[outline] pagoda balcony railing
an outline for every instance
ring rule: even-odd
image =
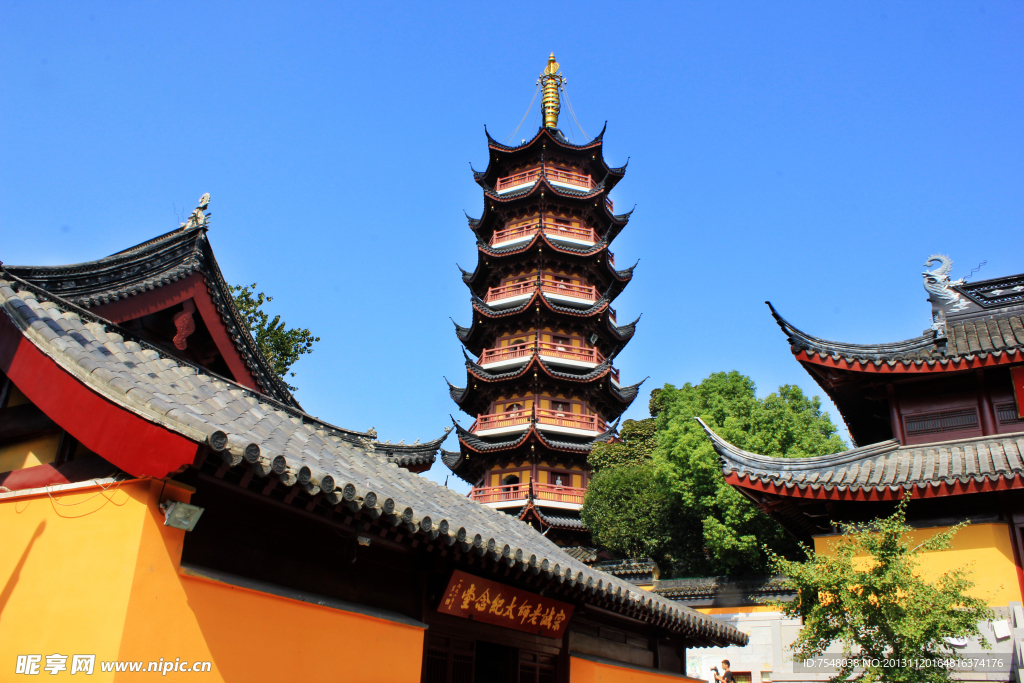
[[[534,498],[543,501],[552,501],[579,505],[583,505],[586,488],[563,486],[553,484],[537,483],[532,483]]]
[[[489,288],[484,300],[488,303],[514,297],[530,294],[539,287],[542,292],[574,299],[593,302],[597,300],[598,296],[596,287],[563,282],[548,278],[507,284],[502,286]]]
[[[548,223],[538,220],[528,224],[496,231],[492,236],[489,244],[493,246],[531,237],[539,232],[541,232],[556,240],[563,239],[569,241],[593,244],[597,242],[596,232],[591,228],[585,228]]]
[[[509,191],[513,188],[534,183],[543,175],[552,183],[587,189],[591,189],[596,185],[590,175],[579,174],[569,171],[548,166],[539,166],[516,174],[498,179],[495,188],[498,193]]]
[[[521,426],[526,427],[533,421],[533,410],[521,409],[518,410],[491,414],[479,414],[470,431],[475,433],[492,430]]]
[[[595,366],[605,361],[605,357],[596,348],[587,348],[549,342],[533,342],[513,345],[491,349],[485,349],[478,359],[478,364],[484,366],[500,363],[511,365],[520,365],[526,362],[536,353],[551,362],[568,361],[565,365],[573,365],[580,364],[590,366]],[[612,367],[610,371],[612,380],[617,384],[619,383],[619,369]],[[509,361],[521,361],[516,363]]]
[[[503,433],[522,431],[528,428],[531,423],[536,423],[539,429],[551,428],[564,433],[582,432],[598,434],[607,431],[607,422],[595,415],[587,415],[569,412],[535,408],[531,409],[523,409],[491,414],[479,414],[469,431],[476,434],[499,431]]]
[[[582,505],[585,495],[586,489],[581,487],[574,487],[532,482],[486,487],[474,487],[468,495],[472,500],[484,504],[491,504],[501,508],[501,503],[531,499],[566,504],[573,507]]]
[[[528,499],[528,483],[487,487],[474,487],[470,493],[469,497],[480,503],[500,503],[508,501],[516,501]]]
[[[540,427],[547,425],[598,433],[608,430],[606,422],[596,415],[588,415],[545,409],[535,409],[536,421]]]

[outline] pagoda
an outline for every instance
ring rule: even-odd
[[[484,193],[483,215],[468,222],[477,239],[478,261],[475,270],[461,274],[470,291],[473,317],[468,328],[456,324],[457,335],[465,348],[467,378],[464,388],[449,384],[451,398],[475,420],[468,429],[456,423],[460,451],[442,453],[442,460],[455,474],[472,485],[471,499],[520,517],[561,545],[586,545],[590,536],[578,517],[589,478],[587,458],[593,444],[614,439],[618,418],[636,397],[640,384],[622,386],[613,361],[634,333],[636,321],[620,326],[612,303],[630,281],[634,267],[618,270],[609,245],[628,222],[629,213],[616,215],[609,193],[625,174],[625,166],[611,169],[603,159],[603,133],[585,144],[571,144],[557,127],[564,79],[552,53],[537,85],[542,89],[543,125],[530,140],[511,148],[487,136],[489,157],[487,169],[473,174]]]

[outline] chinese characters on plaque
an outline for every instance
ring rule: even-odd
[[[499,583],[471,575],[455,570],[438,608],[439,612],[467,618],[486,623],[555,638],[561,637],[574,609],[571,605]]]

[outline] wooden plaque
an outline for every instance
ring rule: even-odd
[[[438,608],[439,612],[499,626],[558,639],[563,635],[573,610],[572,605],[455,570]]]

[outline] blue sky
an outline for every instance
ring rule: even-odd
[[[763,302],[770,299],[795,325],[818,336],[860,343],[916,337],[929,323],[920,274],[925,256],[948,252],[957,278],[986,261],[974,280],[1021,272],[1024,241],[1024,4],[1018,2],[416,3],[61,3],[0,1],[0,260],[13,264],[61,264],[98,258],[172,229],[203,192],[212,193],[211,241],[229,281],[255,283],[276,298],[270,308],[322,337],[314,353],[297,364],[298,397],[309,412],[335,423],[409,441],[437,437],[456,411],[441,376],[463,384],[466,372],[449,317],[468,325],[470,305],[454,263],[472,270],[477,254],[462,211],[478,216],[483,201],[467,164],[486,165],[485,123],[499,140],[513,132],[525,110],[549,51],[557,54],[580,125],[593,136],[607,119],[606,158],[614,166],[630,160],[626,179],[611,193],[617,208],[638,206],[631,222],[613,246],[620,266],[641,258],[634,280],[615,304],[621,321],[644,313],[636,337],[618,359],[624,383],[651,376],[627,417],[645,417],[647,389],[699,380],[714,371],[736,369],[753,377],[763,395],[785,382],[822,394],[794,359]],[[533,114],[515,138],[529,138],[537,127]],[[445,479],[440,463],[429,476]]]

